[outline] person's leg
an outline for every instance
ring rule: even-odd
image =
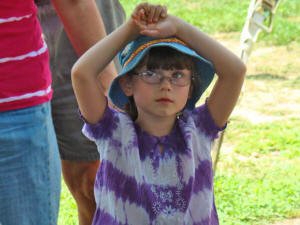
[[[94,196],[94,184],[97,171],[100,162],[99,159],[99,154],[95,144],[90,141],[80,132],[83,125],[75,109],[76,105],[75,99],[72,99],[67,93],[65,98],[60,95],[59,102],[58,100],[52,103],[54,105],[55,111],[53,111],[53,117],[59,146],[64,180],[77,204],[79,220],[79,225],[91,225],[96,207]],[[60,94],[60,91],[56,92]]]
[[[0,112],[0,224],[5,225],[15,224],[30,225],[37,224],[56,225],[57,221],[60,197],[61,177],[59,154],[50,111],[50,102],[40,105],[23,109],[4,112]]]
[[[50,62],[53,79],[52,85],[54,92],[52,103],[54,125],[58,141],[61,158],[63,175],[65,182],[73,196],[77,204],[80,225],[91,224],[95,210],[95,202],[93,189],[97,170],[99,166],[99,154],[95,144],[87,139],[81,132],[83,124],[77,113],[77,103],[73,91],[70,78],[70,72],[73,65],[78,58],[62,27],[62,26],[49,0],[43,0],[39,5],[39,17],[48,47],[50,54]],[[125,13],[118,0],[111,1],[103,0],[95,0],[101,12],[101,15],[104,21],[107,32],[111,32],[125,20]]]
[[[79,225],[91,225],[96,207],[94,196],[94,184],[97,171],[99,164],[99,154],[96,145],[85,137],[81,132],[81,130],[83,123],[79,117],[76,108],[77,107],[75,98],[66,92],[63,94],[66,90],[71,89],[64,86],[63,90],[57,89],[56,95],[60,94],[60,98],[54,97],[55,101],[51,102],[54,109],[52,113],[60,152],[63,176],[66,184],[77,204],[79,220]]]
[[[41,23],[45,40],[46,40],[50,54],[50,63],[52,75],[52,85],[54,92],[52,102],[52,113],[55,130],[58,142],[61,159],[63,178],[77,205],[79,221],[79,225],[91,225],[95,209],[95,204],[93,188],[97,170],[99,165],[99,154],[95,144],[87,139],[81,132],[83,124],[77,112],[77,103],[73,91],[70,78],[70,73],[72,66],[77,59],[75,52],[72,47],[53,8],[49,1],[41,1],[38,5],[39,19]]]
[[[93,218],[96,205],[94,198],[94,179],[96,176],[97,170],[99,166],[99,160],[86,162],[78,162],[62,160],[62,168],[64,179],[77,204],[78,210],[79,220],[79,224],[82,225],[91,224]]]

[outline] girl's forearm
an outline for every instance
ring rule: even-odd
[[[212,62],[214,65],[216,72],[220,78],[236,79],[238,77],[242,77],[245,73],[246,68],[243,62],[234,54],[219,43],[200,30],[188,23],[184,21],[177,17],[173,16],[173,18],[176,22],[177,26],[177,32],[176,36],[185,41],[188,45],[202,56]]]
[[[127,22],[115,31],[104,38],[82,55],[74,65],[72,69],[72,83],[77,101],[83,117],[90,123],[95,124],[102,118],[106,107],[105,90],[104,86],[99,85],[99,75],[106,67],[118,52],[130,41],[135,38],[134,27]]]
[[[173,23],[176,24],[176,36],[185,42],[200,55],[213,63],[218,77],[213,89],[209,95],[207,105],[211,115],[216,125],[220,127],[224,126],[230,115],[238,99],[244,79],[246,68],[243,62],[239,58],[216,41],[195,27],[176,17],[171,17],[174,19]]]
[[[138,36],[138,32],[133,25],[127,22],[125,23],[116,30],[98,42],[82,55],[74,65],[72,70],[72,74],[77,74],[75,79],[96,79],[98,76],[106,67],[113,59],[122,48],[126,46],[127,43],[134,39]]]

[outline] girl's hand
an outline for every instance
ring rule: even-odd
[[[144,35],[156,38],[163,38],[171,36],[176,36],[179,30],[182,26],[182,21],[178,18],[171,15],[167,15],[167,7],[159,5],[154,5],[147,3],[140,3],[134,10],[128,22],[128,23],[131,28],[131,33],[134,38],[141,34]]]
[[[156,23],[148,24],[139,24],[140,34],[156,38],[163,38],[173,36],[177,36],[178,29],[180,28],[181,24],[182,24],[180,19],[174,16],[170,15],[169,15],[164,19],[160,20]]]
[[[167,10],[166,6],[158,5],[153,5],[146,2],[139,4],[134,10],[131,16],[131,18],[134,22],[137,25],[141,24],[145,25],[149,24],[156,23],[167,16]]]

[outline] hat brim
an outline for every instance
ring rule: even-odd
[[[134,57],[121,71],[118,76],[113,81],[110,87],[109,93],[109,97],[112,103],[118,107],[122,109],[123,107],[129,100],[128,98],[122,90],[119,84],[119,79],[135,68],[141,60],[146,54],[149,50],[155,47],[169,47],[174,49],[184,54],[190,55],[195,58],[196,66],[196,73],[198,84],[198,88],[194,89],[190,98],[189,98],[185,107],[186,109],[190,110],[194,109],[196,103],[207,88],[211,82],[214,76],[215,72],[214,68],[211,62],[200,56],[196,52],[189,48],[179,43],[159,42],[160,43],[153,44],[145,48]]]

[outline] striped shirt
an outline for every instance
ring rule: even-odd
[[[41,36],[41,28],[36,16],[37,10],[33,0],[1,0],[0,3],[0,111],[4,111],[18,109],[28,107],[47,102],[51,99],[52,95],[51,82],[51,75],[49,67],[49,57],[47,47]]]
[[[97,144],[101,157],[101,164],[97,173],[94,190],[97,207],[92,225],[213,225],[219,224],[215,205],[213,187],[213,177],[211,161],[211,149],[213,141],[217,136],[218,132],[226,127],[220,128],[216,126],[206,104],[191,111],[185,110],[175,124],[170,134],[159,138],[151,135],[144,131],[126,114],[107,107],[103,118],[95,125],[84,123],[83,133]],[[163,149],[161,154],[159,148]]]

